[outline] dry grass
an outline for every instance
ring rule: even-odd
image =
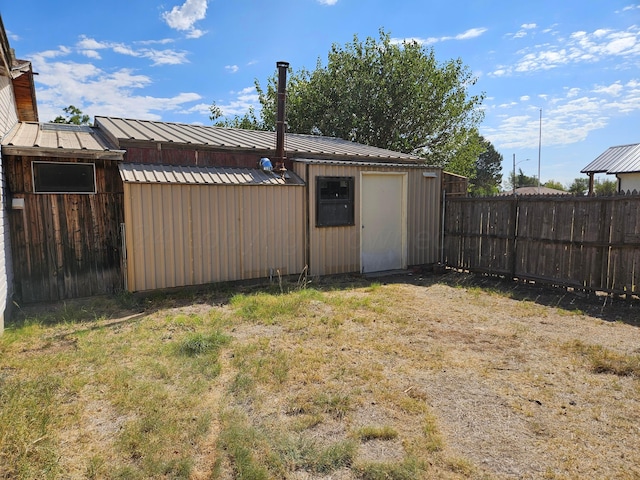
[[[60,305],[56,312],[24,312],[23,321],[9,326],[0,343],[0,478],[127,478],[359,479],[474,478],[640,478],[640,452],[637,448],[640,420],[640,308],[637,303],[563,293],[451,275],[437,278],[396,277],[383,284],[358,280],[353,284],[338,283],[315,289],[278,286],[275,292],[245,288],[243,293],[217,291],[96,300],[92,303]],[[145,308],[145,313],[126,318],[131,308]]]

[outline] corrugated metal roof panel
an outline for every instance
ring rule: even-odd
[[[442,167],[432,166],[422,163],[399,163],[377,162],[353,161],[328,160],[318,159],[310,159],[294,158],[292,161],[305,164],[326,165],[358,166],[375,167],[383,167],[389,169],[397,168],[398,169],[440,169]]]
[[[292,171],[287,172],[288,178],[284,179],[275,174],[256,169],[220,167],[184,166],[131,163],[122,163],[118,165],[122,182],[133,183],[153,183],[211,185],[304,185],[304,181]]]
[[[106,152],[118,152],[118,148],[105,139],[95,127],[50,123],[20,122],[8,133],[2,141],[2,147],[27,148],[35,148],[53,150],[61,149],[101,153]]]
[[[611,147],[604,152],[582,170],[581,173],[607,173],[611,174],[622,173],[627,173],[640,171],[640,144],[623,145]]]
[[[199,145],[211,147],[251,150],[275,150],[275,132],[247,130],[197,125],[96,116],[95,121],[96,126],[106,131],[114,138],[120,141],[136,140]],[[350,157],[375,160],[420,161],[420,157],[375,147],[368,146],[332,137],[295,134],[287,133],[285,139],[285,149],[289,155],[296,154],[320,155]]]

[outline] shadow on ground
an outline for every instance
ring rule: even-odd
[[[193,304],[216,306],[226,305],[235,294],[271,293],[275,294],[291,292],[303,288],[312,288],[320,290],[343,290],[377,284],[405,283],[420,286],[443,284],[456,288],[476,288],[507,296],[516,300],[531,301],[541,305],[582,313],[610,322],[621,322],[640,327],[640,299],[609,295],[598,292],[586,292],[560,287],[553,287],[532,283],[450,270],[440,273],[412,271],[403,270],[387,274],[365,276],[359,275],[339,275],[310,279],[297,277],[246,282],[223,283],[134,294],[124,292],[117,294],[75,299],[45,304],[17,305],[7,327],[16,326],[33,321],[50,324],[114,320],[113,325],[125,321],[134,321],[142,315],[149,315],[164,309],[185,307]]]

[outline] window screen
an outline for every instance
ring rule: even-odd
[[[354,225],[354,177],[317,177],[316,182],[317,209],[316,210],[316,226],[333,226]]]
[[[34,186],[34,192],[39,193],[87,193],[91,194],[96,193],[95,182],[95,165],[90,163],[70,163],[48,162],[32,162],[32,166]]]

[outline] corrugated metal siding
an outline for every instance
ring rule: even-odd
[[[305,180],[308,186],[309,218],[309,272],[313,275],[325,275],[356,272],[360,271],[361,222],[359,205],[361,172],[408,172],[407,191],[407,261],[409,265],[418,265],[434,263],[438,261],[440,235],[440,211],[441,173],[439,169],[425,168],[404,168],[400,165],[390,168],[386,166],[375,165],[341,164],[337,162],[295,162],[294,171]],[[355,226],[327,227],[316,227],[316,189],[315,180],[316,176],[353,176],[355,181]],[[433,178],[423,177],[423,172],[432,172],[437,175]]]
[[[304,267],[305,230],[304,225],[304,188],[300,186],[211,186],[201,185],[125,183],[125,222],[127,253],[127,278],[129,291],[136,291],[267,277],[279,271],[283,275],[300,273]]]

